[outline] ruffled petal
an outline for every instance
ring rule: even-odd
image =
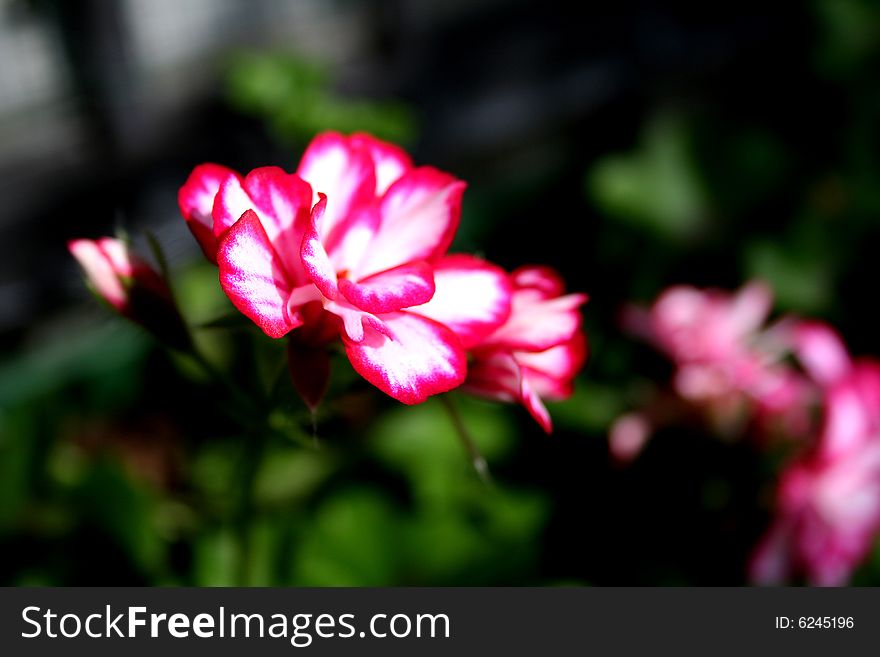
[[[544,298],[558,297],[565,292],[565,284],[558,272],[551,267],[531,265],[515,269],[511,274],[511,278],[516,288],[521,289],[533,289],[541,292]]]
[[[341,295],[336,301],[324,299],[323,306],[326,311],[338,317],[341,321],[343,332],[351,342],[361,342],[364,338],[367,327],[371,327],[375,330],[386,335],[390,334],[382,319],[372,314],[354,306]]]
[[[335,132],[325,132],[315,137],[307,148],[297,170],[298,176],[310,183],[314,194],[312,204],[318,203],[318,193],[326,194],[328,201],[321,236],[330,251],[339,237],[334,235],[335,229],[360,206],[372,203],[375,198],[376,181],[373,162],[368,151],[353,145],[347,137]]]
[[[338,297],[338,283],[335,269],[326,251],[321,238],[321,230],[327,202],[326,195],[319,194],[319,200],[312,212],[310,227],[304,235],[301,246],[301,261],[309,277],[327,299],[334,300]]]
[[[456,333],[466,349],[473,347],[505,322],[510,315],[512,290],[509,278],[503,270],[476,257],[465,255],[452,255],[442,259],[434,267],[435,294],[430,301],[423,305],[409,309],[446,325]]]
[[[227,177],[222,184],[214,205],[214,232],[219,237],[248,210],[253,210],[257,215],[274,249],[291,279],[298,284],[304,283],[304,273],[300,260],[300,249],[304,233],[308,227],[311,208],[312,192],[310,186],[295,174],[289,174],[277,167],[263,167],[251,171],[242,181],[234,177]]]
[[[397,146],[380,140],[366,133],[356,133],[351,136],[349,141],[354,147],[366,150],[370,155],[373,161],[375,172],[376,187],[375,192],[377,196],[382,196],[389,187],[407,171],[411,169],[413,165],[410,157],[404,150]]]
[[[520,394],[522,404],[547,434],[552,433],[552,421],[547,409],[538,393],[533,386],[528,376],[524,374],[522,380],[521,392]]]
[[[221,286],[234,305],[261,328],[270,337],[279,338],[303,323],[297,312],[288,311],[288,300],[293,289],[273,249],[262,223],[255,212],[248,210],[227,232],[221,241],[218,251],[218,262]]]
[[[215,263],[218,241],[214,233],[212,211],[215,199],[221,185],[228,176],[240,180],[240,176],[235,171],[218,164],[207,163],[196,166],[178,193],[178,205],[187,224],[208,259]]]
[[[466,361],[464,352],[457,338],[450,329],[432,320],[405,312],[387,314],[382,318],[388,334],[383,334],[371,324],[367,324],[364,339],[356,343],[343,336],[345,350],[355,370],[371,383],[392,397],[406,404],[414,404],[424,402],[429,396],[445,392],[461,385],[466,375]]]
[[[466,184],[452,176],[430,167],[413,168],[391,185],[382,199],[380,208],[381,222],[364,260],[355,272],[361,277],[383,271],[414,260],[435,261],[444,255],[451,242],[459,223],[462,195]]]
[[[516,352],[515,357],[522,369],[524,377],[528,379],[530,387],[545,399],[558,400],[565,399],[571,395],[575,376],[585,363],[587,355],[586,339],[583,333],[577,333],[570,341],[541,352]]]
[[[323,239],[330,260],[337,272],[356,272],[378,228],[380,217],[378,203],[360,205],[352,210],[350,215],[343,220],[334,232],[334,240]]]
[[[467,378],[464,388],[467,392],[485,398],[505,402],[518,402],[520,397],[522,374],[520,367],[511,354],[505,351],[499,351],[488,353],[483,353],[469,365]]]
[[[497,346],[515,350],[542,351],[571,340],[580,329],[581,319],[579,308],[589,298],[584,294],[577,293],[547,300],[542,292],[531,288],[514,291],[510,319],[482,343],[486,346]]]
[[[371,313],[387,313],[422,304],[431,299],[435,292],[435,285],[432,267],[423,261],[408,264],[373,275],[357,282],[346,279],[339,280],[339,291],[354,305]]]

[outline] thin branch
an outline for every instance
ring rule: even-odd
[[[475,470],[482,481],[488,485],[492,485],[492,478],[486,460],[482,455],[477,445],[469,433],[462,419],[460,414],[451,397],[447,394],[439,397],[447,411],[464,448],[468,455]]]

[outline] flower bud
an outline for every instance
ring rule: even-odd
[[[68,248],[84,271],[87,283],[94,293],[121,315],[144,327],[165,344],[176,349],[187,349],[190,342],[188,332],[174,302],[170,289],[163,277],[148,264],[129,251],[126,243],[118,239],[106,237],[97,240],[79,239],[68,242]]]

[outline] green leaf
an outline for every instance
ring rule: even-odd
[[[659,115],[648,124],[638,149],[633,153],[608,156],[598,161],[588,173],[587,184],[590,196],[600,209],[610,217],[649,231],[663,238],[676,239],[691,238],[705,229],[709,215],[708,202],[704,188],[696,171],[683,121],[674,115]]]

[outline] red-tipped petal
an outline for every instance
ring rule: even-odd
[[[301,260],[307,274],[324,296],[332,301],[338,297],[338,282],[335,269],[326,251],[321,238],[321,230],[327,202],[327,197],[320,193],[319,200],[312,211],[310,228],[306,232],[301,243]]]
[[[373,275],[357,282],[344,279],[339,280],[339,290],[352,304],[370,313],[388,313],[424,303],[434,295],[435,287],[432,267],[423,261],[411,263]]]
[[[218,251],[218,259],[220,283],[225,293],[239,310],[253,321],[270,337],[279,338],[301,324],[301,318],[288,312],[288,300],[293,289],[257,215],[252,211],[247,211],[227,232],[220,244]]]
[[[565,290],[564,281],[556,270],[547,266],[528,265],[514,270],[510,275],[516,288],[521,289],[527,288],[540,291],[545,298],[557,297],[563,294]]]
[[[337,227],[332,240],[322,239],[334,268],[338,271],[356,272],[360,263],[363,259],[378,228],[380,218],[378,204],[372,203],[363,205],[354,209]]]
[[[327,209],[321,236],[327,246],[331,246],[337,239],[333,234],[338,225],[357,208],[374,201],[376,184],[373,161],[365,149],[356,147],[344,136],[334,132],[325,132],[315,137],[307,148],[297,170],[298,175],[311,184],[314,194],[312,204],[318,203],[318,193],[325,194],[328,198]]]
[[[466,349],[473,347],[505,322],[510,315],[512,290],[509,278],[503,270],[476,257],[465,255],[454,255],[443,258],[434,267],[435,292],[430,302],[409,310],[435,320],[451,328],[459,337]]]
[[[464,352],[457,338],[450,329],[429,319],[405,312],[388,314],[382,318],[388,335],[377,330],[369,323],[365,328],[364,339],[358,344],[342,336],[346,352],[355,370],[371,383],[392,397],[406,404],[423,403],[429,396],[448,391],[461,385],[466,375],[466,361]]]
[[[515,402],[519,401],[522,382],[522,373],[518,364],[511,354],[505,351],[481,353],[469,366],[467,378],[464,388],[468,393],[498,401],[509,402]]]
[[[300,249],[304,233],[308,230],[312,194],[310,186],[295,174],[289,174],[277,167],[262,167],[249,172],[242,181],[230,176],[223,182],[216,198],[213,213],[215,234],[219,237],[249,209],[256,213],[275,251],[292,281],[298,284],[305,284],[305,276],[300,259]]]
[[[413,166],[411,159],[407,153],[398,146],[385,142],[365,133],[356,133],[350,137],[349,141],[354,147],[364,149],[370,154],[375,167],[376,193],[379,196],[383,195],[390,185],[398,179]]]
[[[212,210],[216,196],[224,180],[230,176],[240,180],[240,176],[235,171],[218,164],[207,163],[196,166],[178,193],[178,203],[181,213],[206,256],[212,262],[216,262],[216,253],[218,242],[213,230]]]
[[[291,341],[288,345],[288,368],[294,387],[311,412],[315,413],[327,390],[330,378],[330,357],[325,348],[307,346]]]
[[[357,273],[362,276],[382,271],[415,260],[435,261],[444,255],[451,242],[459,223],[461,207],[461,198],[466,184],[452,176],[430,167],[422,167],[409,170],[388,189],[380,204],[381,222],[368,252]]]
[[[583,294],[573,294],[551,299],[546,299],[543,292],[532,289],[522,289],[514,292],[511,315],[507,322],[484,341],[483,345],[502,347],[515,350],[542,351],[571,340],[580,329],[581,319],[579,308],[589,298]]]
[[[542,398],[556,400],[564,399],[571,395],[574,377],[583,366],[586,360],[587,352],[586,338],[582,333],[578,333],[570,341],[541,352],[516,352],[516,358],[531,386]]]
[[[547,434],[552,433],[552,421],[548,411],[537,391],[532,386],[528,376],[524,375],[522,380],[521,397],[521,401],[523,405],[530,414]]]

